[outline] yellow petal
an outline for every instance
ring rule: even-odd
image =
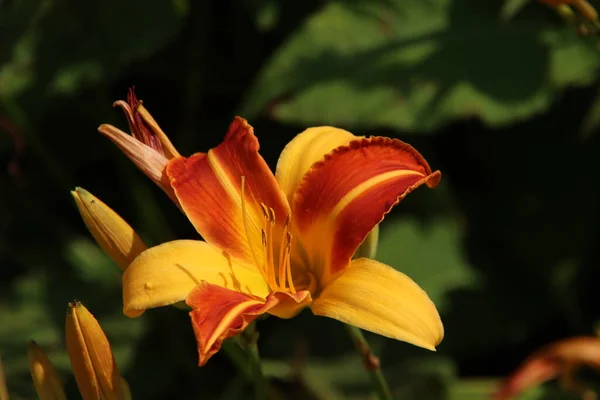
[[[43,350],[33,341],[28,344],[28,355],[30,372],[35,386],[36,392],[40,400],[66,400],[66,396],[63,389],[61,381],[58,374]]]
[[[291,204],[293,194],[304,175],[313,164],[321,159],[328,153],[337,147],[345,145],[357,137],[351,133],[342,129],[328,126],[317,127],[309,128],[299,134],[290,142],[286,145],[279,158],[276,170],[276,177],[281,187]]]
[[[141,310],[168,305],[184,300],[196,285],[203,281],[243,293],[264,298],[269,293],[268,286],[259,271],[253,266],[234,263],[228,255],[219,251],[202,241],[186,240],[179,240],[162,244],[144,251],[130,266],[123,275],[123,290],[124,312],[127,316],[134,317],[138,316]]]
[[[407,276],[384,264],[365,258],[360,258],[352,261],[351,265],[341,273],[339,277],[328,284],[312,306],[312,310],[315,315],[327,316],[375,333],[432,350],[440,343],[444,335],[443,326],[435,306],[423,290]]]
[[[125,391],[122,385],[122,379],[120,375],[108,340],[94,316],[79,302],[71,302],[68,307],[65,332],[67,348],[69,355],[73,372],[81,395],[84,400],[112,399],[119,400],[124,399]]]
[[[127,222],[123,220],[120,216],[104,203],[86,190],[78,187],[71,192],[81,215],[88,229],[98,244],[122,270],[125,270],[132,261],[143,251],[147,249],[146,245]]]

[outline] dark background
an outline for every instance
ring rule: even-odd
[[[382,224],[379,259],[410,275],[428,292],[442,314],[447,335],[436,353],[368,334],[398,399],[480,399],[537,347],[559,338],[593,333],[598,319],[600,138],[597,134],[600,108],[596,93],[600,60],[598,37],[582,37],[549,8],[536,2],[463,0],[311,1],[254,0],[240,1],[0,0],[0,347],[12,399],[34,398],[26,356],[26,341],[34,339],[46,350],[64,378],[71,398],[77,396],[62,338],[67,301],[78,298],[99,319],[113,346],[117,360],[137,399],[233,399],[250,397],[249,386],[222,353],[214,357],[205,368],[199,369],[193,335],[186,313],[171,307],[152,310],[139,319],[127,319],[121,312],[120,271],[92,241],[68,192],[78,185],[95,194],[131,223],[149,244],[196,236],[193,228],[165,196],[95,129],[103,122],[127,128],[120,110],[110,108],[134,84],[138,95],[183,155],[218,145],[234,115],[245,116],[255,128],[264,158],[274,167],[280,150],[293,136],[309,126],[332,124],[361,135],[376,134],[400,138],[414,145],[443,176],[441,185],[433,191],[421,189],[409,196]],[[341,324],[306,312],[292,320],[267,319],[258,324],[264,367],[290,399],[369,399],[369,382]],[[529,393],[527,399],[562,398],[553,387]]]

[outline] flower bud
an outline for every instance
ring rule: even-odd
[[[78,187],[71,192],[81,215],[88,229],[98,244],[111,259],[124,271],[137,255],[148,248],[129,224],[108,206],[93,195],[84,189]]]
[[[128,390],[119,373],[109,342],[96,319],[80,302],[74,301],[69,303],[66,320],[66,342],[73,372],[83,400],[124,400],[129,398]]]
[[[58,374],[43,350],[34,341],[30,341],[27,351],[28,355],[30,372],[34,383],[37,394],[40,400],[66,400],[66,396],[63,389],[61,381]]]
[[[178,201],[165,174],[165,168],[169,160],[181,156],[152,116],[137,98],[133,89],[130,89],[126,101],[118,100],[113,105],[121,108],[124,112],[132,135],[130,135],[109,124],[102,124],[97,130],[109,139],[146,175],[153,181],[178,205]]]

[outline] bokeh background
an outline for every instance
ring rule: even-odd
[[[61,372],[72,399],[78,396],[63,343],[64,317],[68,300],[79,299],[97,316],[111,340],[118,362],[137,399],[245,399],[251,394],[248,384],[223,354],[216,355],[205,368],[198,368],[194,339],[186,312],[169,307],[154,310],[135,320],[121,314],[120,270],[101,252],[85,229],[69,192],[80,185],[106,202],[136,228],[149,245],[197,235],[182,213],[95,128],[106,122],[127,128],[122,112],[110,106],[134,85],[139,96],[183,155],[218,145],[234,115],[244,115],[256,129],[263,155],[273,167],[282,148],[296,134],[310,126],[332,124],[359,134],[387,135],[405,140],[419,149],[434,168],[443,171],[442,183],[435,190],[419,189],[400,204],[381,226],[379,259],[410,275],[427,291],[440,310],[447,334],[436,354],[373,335],[368,336],[398,399],[485,399],[499,381],[539,346],[563,337],[594,333],[599,316],[600,153],[599,38],[579,35],[548,7],[534,1],[466,0],[310,0],[293,2],[280,0],[159,0],[2,0],[0,4],[0,350],[13,400],[35,398],[28,371],[26,343],[33,338],[44,348]],[[269,318],[260,322],[260,348],[267,372],[290,399],[371,399],[368,379],[341,324],[306,312],[291,321]],[[571,399],[550,385],[527,394],[523,399]]]

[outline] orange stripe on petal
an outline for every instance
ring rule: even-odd
[[[233,256],[254,263],[253,250],[258,259],[262,260],[261,229],[264,225],[264,218],[260,206],[260,202],[273,209],[278,223],[282,224],[289,213],[289,206],[272,173],[258,152],[259,144],[251,126],[242,118],[236,116],[223,142],[206,154],[196,154],[189,158],[179,157],[172,160],[167,167],[167,173],[171,180],[171,184],[184,211],[197,230],[207,242],[228,252]],[[248,213],[246,221],[250,231],[246,232],[242,211],[242,177],[244,177],[244,199]]]
[[[414,189],[423,184],[434,188],[440,180],[441,174],[437,171],[433,173],[424,158],[411,146],[398,140],[380,137],[372,137],[353,141],[347,146],[340,147],[326,156],[324,160],[313,165],[304,178],[299,187],[293,202],[293,213],[300,235],[300,240],[308,256],[310,266],[321,279],[322,283],[348,266],[353,254],[368,234],[398,202]]]
[[[269,295],[266,300],[227,289],[202,281],[188,296],[186,302],[194,310],[190,312],[192,324],[197,341],[199,356],[199,365],[203,366],[221,347],[223,341],[242,332],[249,324],[262,314],[274,308],[291,310],[291,303],[299,303],[302,307],[309,304],[310,295],[307,291],[299,292],[294,295],[282,292],[274,292]]]

